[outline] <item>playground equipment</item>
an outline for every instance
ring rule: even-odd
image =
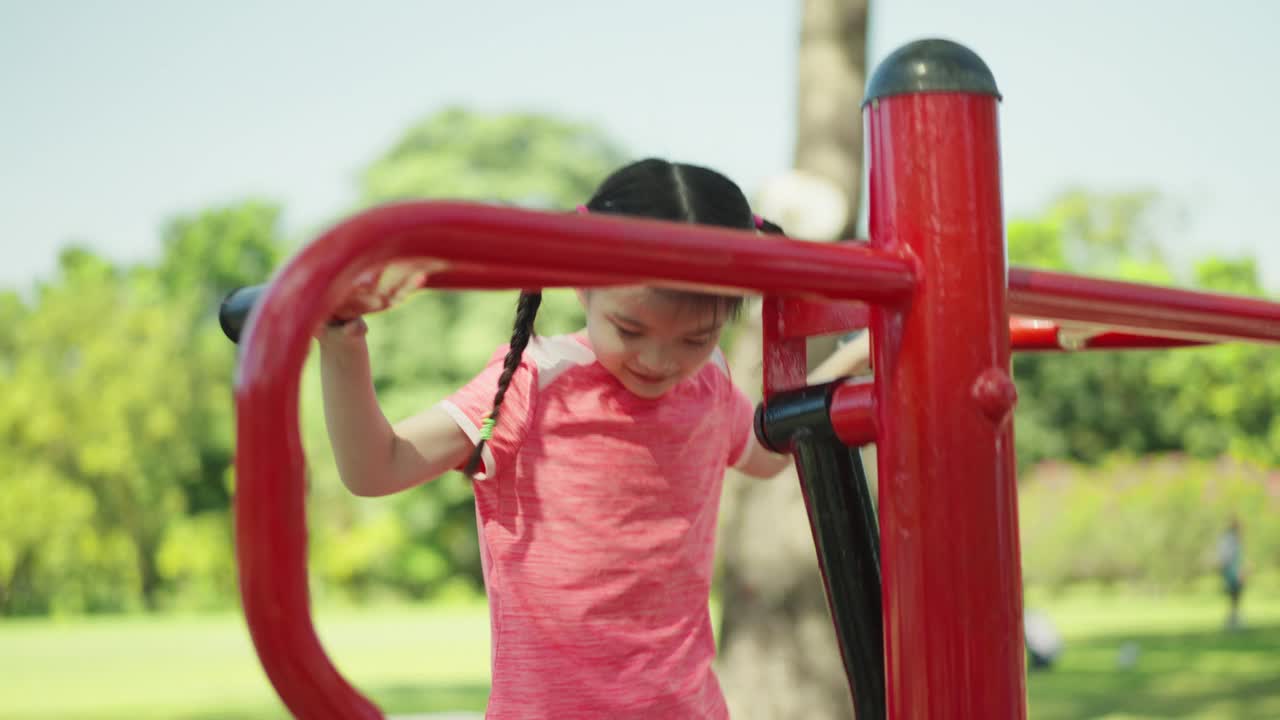
[[[795,454],[833,619],[859,718],[1025,718],[1026,711],[1020,563],[1011,416],[1017,393],[1009,373],[1011,348],[1037,351],[1179,346],[1231,340],[1280,342],[1280,305],[1257,300],[1006,267],[1002,224],[995,79],[978,56],[953,42],[929,40],[906,45],[884,61],[871,78],[864,107],[869,150],[870,241],[824,246],[712,228],[590,215],[564,215],[450,202],[415,202],[370,209],[339,224],[298,253],[268,285],[232,296],[224,306],[223,326],[234,339],[243,332],[237,384],[237,546],[245,614],[262,664],[287,707],[301,718],[380,718],[381,711],[349,685],[328,660],[312,627],[307,588],[303,453],[298,433],[298,382],[313,328],[330,318],[380,310],[418,288],[493,289],[634,284],[726,289],[764,295],[764,400],[756,415],[761,442]],[[870,327],[875,379],[805,387],[805,337]],[[874,515],[855,447],[875,441],[878,447],[879,517]]]

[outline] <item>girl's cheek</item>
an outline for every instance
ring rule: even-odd
[[[691,374],[699,369],[709,361],[715,349],[715,345],[713,344],[705,348],[701,347],[693,349],[689,349],[685,354],[682,364],[685,368],[687,372]]]

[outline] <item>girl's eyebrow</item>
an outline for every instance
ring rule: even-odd
[[[640,329],[645,329],[646,327],[643,323],[628,316],[618,313],[613,313],[608,317],[616,322],[633,326]]]
[[[614,312],[608,316],[613,322],[634,327],[641,331],[647,330],[647,326],[643,323],[635,319],[623,314]],[[684,334],[688,337],[693,337],[711,334],[723,327],[723,324],[718,324],[714,322],[705,327],[695,329]]]

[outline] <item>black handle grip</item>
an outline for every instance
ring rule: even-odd
[[[224,334],[234,343],[238,343],[242,331],[251,310],[266,289],[266,284],[242,287],[233,291],[226,296],[222,302],[219,311],[219,321]]]

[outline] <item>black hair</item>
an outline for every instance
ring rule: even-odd
[[[704,167],[650,158],[629,164],[615,171],[602,182],[586,205],[588,212],[620,215],[741,229],[759,228],[763,232],[781,234],[781,228],[767,221],[757,221],[744,194],[736,184],[720,173]],[[505,359],[489,417],[491,432],[495,431],[503,399],[533,333],[535,316],[541,300],[541,291],[524,291],[519,297],[510,347]],[[664,291],[700,305],[707,304],[726,314],[737,314],[744,300],[740,297],[703,294],[684,291]],[[481,436],[464,471],[472,476],[479,464],[486,439]]]

